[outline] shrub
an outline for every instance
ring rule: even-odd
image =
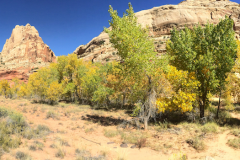
[[[216,123],[212,122],[208,123],[207,123],[201,128],[202,132],[209,133],[217,133],[218,131],[218,125]]]
[[[58,148],[58,150],[56,154],[55,155],[56,157],[64,159],[63,158],[65,157],[66,153],[66,151],[62,148]]]
[[[205,149],[205,145],[203,141],[203,140],[196,136],[197,137],[195,137],[192,139],[187,139],[186,142],[192,146],[194,148],[199,151],[201,151]]]
[[[240,136],[240,129],[238,128],[234,128],[236,129],[233,129],[230,133],[234,135],[235,136]]]
[[[15,158],[19,160],[32,160],[31,156],[21,151],[18,151],[16,154]]]
[[[34,145],[30,145],[29,148],[29,150],[34,151],[36,151],[36,146]]]
[[[238,149],[240,148],[240,138],[236,138],[228,140],[227,144],[232,147]]]
[[[55,119],[59,119],[59,118],[57,114],[58,113],[56,113],[53,111],[48,111],[46,116],[47,120],[49,118]]]
[[[137,145],[139,149],[145,147],[146,145],[146,138],[140,138],[137,142],[137,144],[135,145]]]
[[[108,137],[109,138],[115,137],[115,136],[119,135],[119,132],[114,130],[108,130],[104,129],[104,136]]]

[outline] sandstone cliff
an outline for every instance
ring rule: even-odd
[[[164,52],[166,47],[165,43],[170,37],[170,31],[175,27],[182,30],[185,26],[192,27],[198,23],[203,26],[208,22],[210,23],[217,24],[220,18],[224,18],[226,15],[231,16],[235,23],[235,28],[236,36],[239,36],[240,32],[240,8],[238,3],[233,2],[226,0],[187,0],[182,2],[177,5],[166,5],[158,7],[153,8],[148,10],[144,10],[136,13],[136,17],[138,18],[138,22],[143,26],[149,25],[150,29],[150,35],[154,40],[156,51],[160,54]],[[100,61],[105,62],[110,60],[119,59],[116,55],[116,50],[113,49],[109,40],[108,33],[102,32],[99,36],[92,39],[88,44],[79,46],[74,52],[82,59],[88,61]]]
[[[51,62],[55,62],[56,60],[55,54],[53,52],[43,41],[35,27],[28,24],[25,26],[21,26],[17,25],[13,30],[10,38],[6,40],[6,42],[0,55],[0,79],[6,79],[10,80],[15,77],[19,78],[25,81],[27,80],[29,75],[37,69],[43,67],[47,65]]]

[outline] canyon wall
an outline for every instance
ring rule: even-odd
[[[219,19],[224,19],[225,15],[229,16],[234,20],[235,24],[234,29],[236,33],[236,37],[238,38],[240,29],[240,8],[238,3],[233,2],[226,0],[187,0],[182,2],[177,5],[167,5],[156,7],[138,12],[135,14],[138,19],[138,23],[144,26],[148,25],[150,29],[150,35],[154,40],[155,47],[157,52],[161,54],[166,52],[166,42],[170,37],[170,31],[175,27],[178,29],[182,29],[186,26],[191,28],[199,23],[203,27],[208,23],[218,24]],[[92,39],[88,44],[79,46],[74,52],[80,58],[86,61],[101,62],[105,62],[113,60],[119,60],[119,57],[116,55],[117,51],[113,48],[111,43],[109,42],[109,38],[108,34],[103,31],[100,35]]]

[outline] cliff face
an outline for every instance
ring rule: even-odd
[[[170,38],[170,31],[175,27],[179,29],[183,29],[186,26],[191,28],[199,23],[200,25],[205,26],[207,22],[217,24],[221,18],[223,19],[226,15],[231,16],[235,23],[234,29],[238,38],[240,31],[240,8],[238,3],[233,2],[225,0],[187,0],[182,2],[177,5],[166,5],[152,8],[152,9],[140,11],[135,14],[138,19],[138,23],[144,26],[148,25],[150,28],[150,35],[154,40],[156,51],[160,54],[165,52],[166,45],[166,41]],[[107,33],[103,32],[99,36],[92,39],[88,44],[79,46],[74,52],[82,59],[88,61],[98,61],[105,62],[111,60],[117,60],[120,58],[116,54],[116,52],[109,41],[109,37]]]
[[[6,42],[0,55],[0,79],[6,79],[10,80],[15,77],[19,78],[25,81],[27,81],[29,75],[35,70],[42,67],[47,66],[51,62],[55,62],[56,60],[55,54],[53,52],[43,41],[35,27],[28,24],[25,26],[21,26],[17,25],[13,30],[10,38],[6,40]]]

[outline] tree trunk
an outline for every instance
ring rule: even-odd
[[[221,98],[221,89],[220,91],[219,100],[217,112],[216,118],[219,118],[218,115],[220,107],[221,101],[220,102]]]
[[[144,117],[144,130],[148,130],[148,117]]]
[[[207,96],[207,85],[206,88],[202,87],[201,90],[202,94],[201,99],[199,104],[200,106],[200,118],[203,118],[204,117],[204,113],[206,104]]]
[[[123,94],[122,105],[122,109],[125,104],[125,100],[126,96],[124,91]]]
[[[200,118],[203,118],[204,116],[204,108],[205,108],[204,104],[201,104],[200,107]]]
[[[152,85],[151,76],[149,76],[147,75],[149,82],[149,86],[148,95],[147,99],[149,104],[148,105],[149,108],[148,111],[145,104],[144,113],[144,130],[148,130],[148,121],[150,117],[150,113],[151,115],[150,110],[151,106],[152,106],[150,98],[151,97],[152,89]]]

